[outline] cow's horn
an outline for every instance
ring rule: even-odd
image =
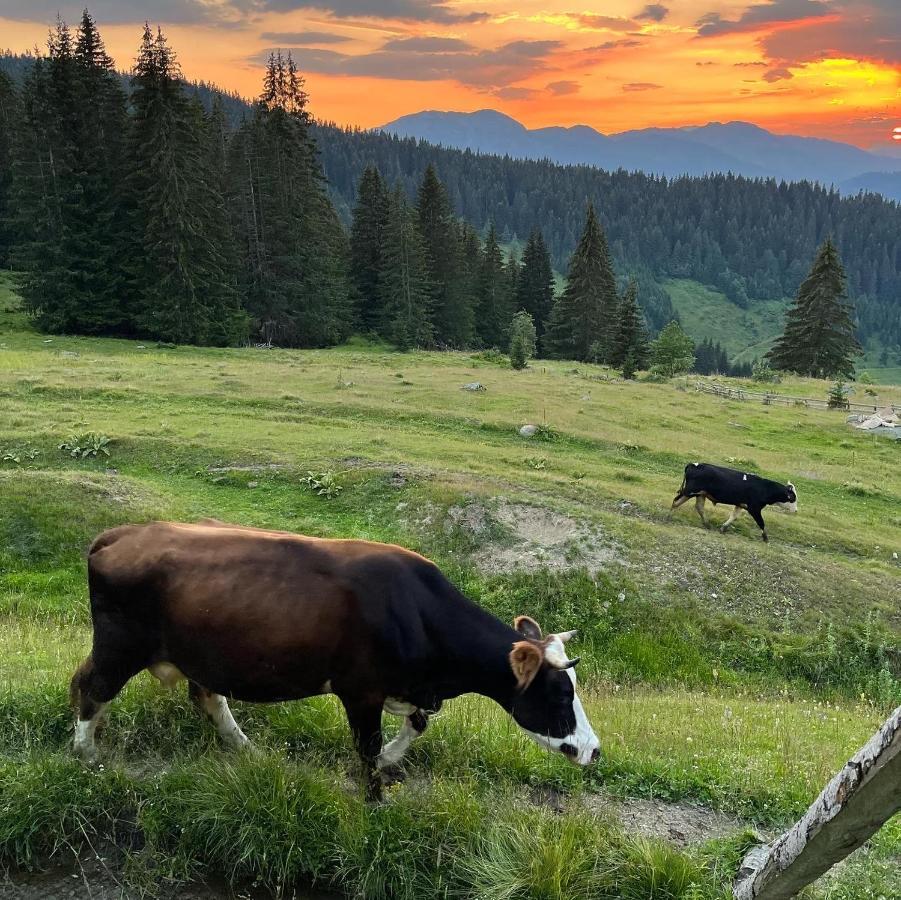
[[[578,664],[581,657],[575,657],[564,664],[559,668],[563,669],[567,669],[572,668]]]
[[[561,642],[565,643],[577,636],[578,632],[577,630],[571,630],[565,632],[559,633],[556,635],[561,641]]]

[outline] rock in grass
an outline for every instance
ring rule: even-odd
[[[471,382],[463,385],[462,389],[464,390],[473,392],[484,391],[486,390],[485,386],[478,382]]]
[[[524,437],[533,437],[539,430],[537,425],[529,424],[524,424],[519,430],[519,434]]]

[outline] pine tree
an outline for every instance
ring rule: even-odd
[[[17,214],[15,264],[25,271],[23,294],[27,308],[44,330],[89,333],[121,332],[124,322],[123,299],[126,293],[124,262],[128,255],[126,219],[123,213],[124,137],[127,125],[125,97],[92,17],[85,11],[75,35],[61,19],[49,36],[47,58],[36,62],[24,85],[21,121],[14,154],[13,185]]]
[[[541,230],[536,228],[530,234],[523,255],[521,270],[515,297],[515,307],[524,310],[531,315],[536,327],[539,349],[543,352],[543,341],[545,326],[550,316],[554,301],[554,280],[550,257]]]
[[[493,224],[489,230],[481,255],[477,284],[477,317],[476,321],[478,336],[482,345],[491,348],[499,348],[505,346],[507,333],[511,317],[512,298],[509,291],[510,286],[496,232]]]
[[[457,223],[446,188],[439,179],[433,166],[428,164],[418,190],[417,203],[418,222],[425,250],[432,298],[432,309],[435,337],[440,345],[459,348],[471,345],[474,334],[473,311],[467,296],[460,283],[461,253]]]
[[[566,287],[563,294],[554,305],[547,328],[545,339],[547,349],[558,358],[570,358],[585,361],[598,357],[597,361],[605,361],[610,349],[618,299],[609,250],[604,232],[595,214],[593,206],[589,204],[586,221],[579,243],[570,261]]]
[[[13,242],[15,232],[12,221],[12,176],[14,140],[20,126],[20,111],[17,96],[10,78],[0,69],[0,267],[6,267],[9,263],[9,255]]]
[[[387,229],[382,253],[379,280],[380,303],[383,310],[383,319],[380,330],[382,335],[401,349],[430,346],[433,336],[430,315],[430,296],[426,255],[415,213],[410,207],[402,188],[398,185],[391,197]]]
[[[77,81],[78,102],[77,132],[73,139],[75,171],[77,175],[77,196],[71,207],[66,253],[74,297],[69,329],[85,333],[120,333],[128,328],[128,310],[130,303],[130,288],[125,260],[134,247],[125,205],[124,187],[127,174],[126,137],[128,125],[125,94],[92,16],[85,9],[77,33],[73,52]]]
[[[852,305],[847,302],[846,277],[837,249],[831,239],[827,239],[818,251],[809,273],[800,285],[794,305],[786,314],[784,333],[767,355],[775,368],[819,378],[848,377],[854,372],[854,358],[862,352],[855,335]]]
[[[133,78],[134,125],[132,132],[132,196],[140,263],[134,274],[139,288],[138,329],[168,341],[194,343],[226,342],[237,339],[242,320],[225,250],[214,238],[223,231],[224,203],[210,170],[202,110],[184,92],[177,60],[160,29],[155,36],[146,25]]]
[[[21,126],[15,147],[12,191],[14,215],[13,230],[18,235],[12,257],[13,265],[25,272],[22,291],[25,307],[41,328],[54,331],[70,330],[77,300],[69,274],[67,254],[68,227],[72,212],[75,164],[73,138],[78,132],[76,117],[76,82],[71,33],[67,25],[59,20],[48,38],[48,56],[36,60],[23,85]]]
[[[649,350],[647,336],[642,313],[637,301],[637,282],[631,278],[619,304],[617,327],[614,334],[608,359],[611,366],[622,368],[628,358],[633,370],[646,368]]]
[[[285,60],[280,53],[269,57],[262,93],[251,120],[244,123],[231,142],[229,157],[229,201],[242,258],[242,283],[254,327],[263,339],[296,346],[325,346],[340,341],[349,333],[353,317],[345,269],[348,253],[346,237],[324,187],[324,180],[310,133],[310,118],[306,108],[307,96],[290,54]]]
[[[366,167],[359,184],[350,238],[350,278],[355,297],[357,326],[365,331],[373,331],[378,328],[383,318],[378,284],[385,234],[388,224],[389,194],[383,178],[375,167]]]
[[[470,224],[460,222],[457,228],[457,239],[460,250],[459,269],[458,277],[460,290],[462,294],[461,303],[463,308],[471,311],[473,323],[472,332],[469,340],[466,345],[470,347],[476,344],[478,338],[475,329],[475,313],[479,305],[479,284],[482,262],[482,249],[478,233]]]

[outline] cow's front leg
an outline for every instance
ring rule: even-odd
[[[399,732],[383,749],[378,759],[378,768],[383,771],[397,765],[402,759],[411,743],[425,731],[428,723],[428,716],[421,710],[417,709],[410,715],[406,716]]]
[[[765,524],[760,509],[749,509],[748,511],[762,532],[762,538],[764,542],[768,542],[768,537]]]
[[[383,701],[359,701],[342,698],[341,699],[346,711],[348,720],[363,767],[363,777],[367,801],[374,802],[381,800],[382,794],[382,784],[378,769],[378,761],[381,750],[382,740],[381,720]]]

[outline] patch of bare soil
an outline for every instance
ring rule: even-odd
[[[451,508],[447,514],[455,526],[466,530],[475,536],[485,535],[486,539],[472,555],[473,561],[484,573],[493,574],[515,571],[534,571],[541,568],[559,571],[585,567],[592,572],[627,564],[617,544],[605,536],[600,528],[545,507],[510,502],[500,498],[490,510],[477,504]],[[490,540],[491,525],[498,525],[505,539]]]
[[[619,821],[625,830],[631,833],[664,840],[678,847],[683,847],[730,835],[742,830],[745,826],[741,820],[700,805],[638,798],[624,800],[597,794],[590,794],[580,799],[582,803],[590,812],[612,816]]]

